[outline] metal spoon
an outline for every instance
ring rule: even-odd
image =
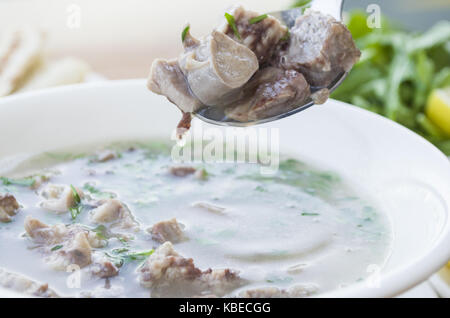
[[[217,125],[228,126],[235,126],[239,127],[250,126],[265,123],[281,119],[305,110],[314,105],[314,101],[310,100],[306,104],[300,105],[294,109],[277,115],[272,117],[260,119],[252,121],[244,122],[237,121],[227,117],[224,112],[224,109],[220,107],[204,107],[193,115],[206,122]],[[343,0],[314,0],[308,5],[312,9],[330,15],[339,21],[342,21],[342,16]],[[293,9],[269,13],[269,15],[273,16],[290,28],[294,25],[297,18],[303,14],[305,7],[299,7]],[[327,87],[330,92],[332,92],[340,85],[347,75],[347,72],[343,72]],[[312,94],[320,88],[311,87]]]

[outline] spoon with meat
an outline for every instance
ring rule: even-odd
[[[315,104],[322,104],[328,99],[329,95],[345,78],[347,74],[360,57],[360,52],[356,46],[349,31],[341,21],[342,0],[320,1],[312,1],[309,8],[300,8],[268,14],[260,14],[237,6],[227,11],[223,23],[203,39],[196,39],[191,34],[189,25],[183,30],[182,37],[184,52],[176,59],[169,60],[157,59],[153,62],[148,82],[149,90],[165,96],[184,113],[178,129],[189,129],[192,115],[212,124],[235,126],[247,126],[277,120],[304,110]]]

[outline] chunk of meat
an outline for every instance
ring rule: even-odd
[[[311,98],[316,105],[324,104],[328,99],[330,95],[330,91],[326,88],[323,88],[315,92],[311,95]]]
[[[241,99],[241,102],[235,103],[230,107],[226,109],[227,116],[238,121],[256,120],[275,116],[293,109],[299,105],[303,105],[307,101],[310,96],[310,87],[301,73],[293,70],[284,70],[272,67],[268,67],[259,71],[251,81],[244,88],[244,94],[248,97]]]
[[[11,221],[13,216],[16,215],[20,207],[17,201],[13,195],[9,194],[3,194],[5,195],[0,194],[0,222],[5,222],[3,223],[9,222]]]
[[[243,86],[253,75],[259,68],[258,60],[253,52],[245,46],[240,44],[221,32],[217,31],[213,31],[210,35],[203,39],[200,45],[194,49],[188,50],[181,55],[179,59],[179,65],[194,96],[198,98],[203,105],[212,106],[220,104],[223,97],[230,93],[234,90]]]
[[[239,294],[239,297],[244,298],[282,298],[284,295],[283,291],[278,288],[274,287],[263,287],[261,288],[249,289],[244,291]]]
[[[41,207],[47,210],[59,213],[64,213],[69,211],[69,209],[75,205],[75,197],[72,189],[69,185],[65,185],[47,184],[39,194],[45,199],[40,203]],[[80,198],[83,198],[84,196],[83,192],[79,189],[75,188],[77,193]]]
[[[127,230],[139,230],[139,223],[135,219],[128,207],[117,199],[108,199],[106,200],[101,200],[99,206],[91,211],[91,218],[94,223],[101,224],[109,224],[111,228],[117,228]]]
[[[58,270],[64,270],[69,264],[76,264],[82,268],[92,263],[92,248],[101,248],[106,246],[107,241],[101,238],[93,231],[89,230],[78,224],[67,225],[61,224],[50,226],[28,215],[25,220],[24,226],[27,234],[38,246],[43,253],[49,255],[48,262],[54,268]]]
[[[244,45],[254,52],[257,57],[260,64],[261,65],[268,61],[273,55],[278,43],[285,37],[288,32],[287,27],[281,24],[279,20],[269,15],[264,19],[256,23],[250,24],[251,19],[261,16],[260,14],[252,11],[246,10],[241,6],[237,6],[228,12],[234,17],[239,36],[237,36],[227,20],[218,28],[234,40]]]
[[[287,289],[282,289],[275,287],[264,287],[246,290],[240,293],[238,297],[247,298],[302,298],[311,296],[318,292],[319,289],[317,285],[313,284],[302,284],[298,285],[295,285]]]
[[[146,261],[142,267],[138,269],[140,282],[142,286],[152,289],[152,295],[154,293],[164,297],[176,293],[177,296],[182,297],[198,295],[210,295],[223,296],[230,292],[244,283],[237,272],[227,269],[209,269],[203,272],[195,266],[193,260],[185,258],[176,252],[173,248],[172,243],[166,242],[158,248],[155,251]]]
[[[172,243],[166,242],[155,250],[155,252],[150,256],[139,270],[140,274],[140,282],[144,287],[151,288],[160,285],[166,285],[180,281],[192,281],[200,277],[202,273],[200,269],[196,268],[192,259],[187,259],[178,254],[173,248]]]
[[[48,284],[42,284],[28,278],[22,275],[15,273],[9,272],[1,268],[0,269],[0,286],[7,289],[20,293],[32,296],[50,298],[55,298],[60,297],[53,290],[49,288]]]
[[[179,66],[177,59],[170,60],[156,59],[152,64],[150,73],[147,84],[148,88],[153,92],[160,95],[166,96],[169,101],[177,106],[185,113],[191,113],[196,111],[203,106],[196,97],[191,94],[189,87],[184,75]]]
[[[56,253],[63,255],[65,259],[64,265],[67,266],[71,264],[76,264],[82,268],[92,263],[92,249],[86,234],[85,232],[79,232],[74,235],[72,240],[68,242],[67,247],[64,247]]]
[[[192,174],[196,173],[197,169],[193,167],[187,166],[173,166],[169,168],[169,173],[177,177],[185,177]]]
[[[192,117],[192,113],[185,113],[183,112],[182,118],[178,124],[176,130],[177,137],[181,140],[183,137],[189,130],[191,126]]]
[[[203,272],[201,278],[200,276],[201,284],[207,289],[202,291],[202,295],[210,295],[221,296],[225,295],[231,291],[235,289],[244,283],[240,277],[237,271],[229,269],[209,269]]]
[[[117,267],[112,263],[111,262],[106,260],[101,260],[103,261],[98,261],[93,264],[92,267],[92,271],[91,269],[92,274],[98,277],[103,278],[108,278],[113,277],[118,275],[119,271]]]
[[[290,35],[290,42],[285,52],[279,53],[277,63],[286,69],[293,69],[297,70],[303,74],[310,85],[321,87],[327,87],[335,80],[340,73],[349,71],[358,60],[361,54],[354,42],[350,32],[343,23],[336,21],[333,17],[311,10],[307,10],[304,15],[300,16],[291,30]]]
[[[98,153],[97,154],[95,160],[98,162],[105,162],[118,158],[118,154],[114,151],[110,150],[104,150]]]
[[[152,239],[158,242],[163,243],[169,241],[172,243],[176,243],[180,242],[185,238],[183,234],[182,228],[175,218],[166,221],[162,221],[155,224],[147,231],[152,234]]]

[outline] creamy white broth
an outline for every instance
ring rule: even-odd
[[[50,178],[49,183],[56,184],[74,185],[93,198],[116,198],[126,204],[140,226],[140,231],[131,234],[134,238],[125,244],[113,236],[106,247],[93,249],[100,255],[108,254],[114,260],[114,249],[126,248],[133,253],[159,248],[160,244],[145,230],[158,222],[175,218],[182,226],[185,240],[173,244],[173,248],[184,257],[193,259],[196,267],[202,270],[229,268],[238,271],[243,283],[225,295],[237,296],[246,290],[269,287],[286,290],[293,286],[307,286],[307,295],[313,295],[352,284],[368,278],[371,263],[382,267],[388,256],[392,237],[388,217],[364,196],[351,189],[334,173],[313,168],[293,159],[282,160],[277,175],[269,177],[261,176],[258,164],[192,164],[193,167],[206,169],[207,175],[204,180],[192,176],[176,177],[169,173],[169,168],[175,166],[170,157],[168,149],[155,142],[145,146],[138,146],[132,151],[120,149],[118,158],[105,162],[96,162],[93,155],[54,164],[55,160],[71,158],[71,154],[45,154],[27,163],[27,169],[33,166],[59,172]],[[46,283],[61,296],[116,296],[135,297],[200,296],[186,291],[179,294],[169,288],[162,292],[142,287],[139,282],[137,268],[142,265],[142,260],[129,262],[121,266],[117,276],[105,279],[91,275],[88,267],[83,268],[80,289],[67,288],[68,273],[51,269],[45,256],[25,234],[24,227],[25,216],[30,215],[50,225],[80,223],[92,229],[98,225],[91,222],[89,209],[84,209],[73,221],[70,213],[55,214],[40,207],[41,197],[33,190],[23,186],[2,184],[0,180],[0,193],[12,193],[22,207],[9,223],[0,223],[1,267],[8,271],[19,273],[41,283]],[[211,212],[194,204],[201,202],[224,208],[224,210]]]

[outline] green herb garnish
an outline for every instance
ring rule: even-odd
[[[237,27],[236,24],[234,16],[228,13],[225,13],[225,18],[226,18],[229,25],[232,29],[236,37],[240,40],[241,40],[241,36],[240,35]]]
[[[255,24],[260,22],[268,17],[268,15],[266,14],[265,14],[252,18],[249,20],[249,24]]]
[[[290,36],[290,30],[288,29],[286,33],[280,40],[281,41],[285,41],[289,40]]]
[[[291,6],[294,7],[302,7],[310,4],[312,0],[298,0]]]
[[[70,185],[74,201],[74,203],[73,205],[69,210],[71,214],[72,219],[75,220],[82,210],[81,199],[77,191],[73,185]]]
[[[109,238],[109,234],[107,228],[103,225],[98,225],[97,227],[92,230],[93,231],[96,233],[97,237],[103,240],[107,240]]]
[[[111,260],[116,266],[120,267],[128,263],[135,261],[139,261],[141,262],[146,260],[149,256],[153,254],[154,250],[152,249],[148,251],[138,252],[131,252],[126,248],[122,248],[118,249],[115,249],[110,252],[113,254],[107,253],[105,253],[106,256],[111,259]]]
[[[307,212],[300,214],[303,216],[317,216],[321,214],[317,213],[305,213]]]
[[[299,0],[294,3],[293,7],[301,7],[302,9],[302,13],[303,15],[306,9],[311,7],[310,3],[311,3],[312,0]]]
[[[83,189],[94,195],[99,198],[111,199],[116,197],[117,196],[113,193],[111,192],[105,192],[95,187],[91,184],[90,183],[86,183],[83,185]]]
[[[33,186],[35,182],[36,181],[32,178],[15,179],[11,178],[4,177],[0,177],[0,180],[4,183],[2,184],[7,186],[10,185],[15,185],[29,187]]]
[[[182,42],[184,42],[187,34],[188,34],[188,33],[190,29],[190,25],[188,25],[183,29],[181,37],[182,38]]]
[[[56,251],[62,248],[64,246],[62,245],[58,245],[54,246],[52,249],[51,247],[51,251]]]

